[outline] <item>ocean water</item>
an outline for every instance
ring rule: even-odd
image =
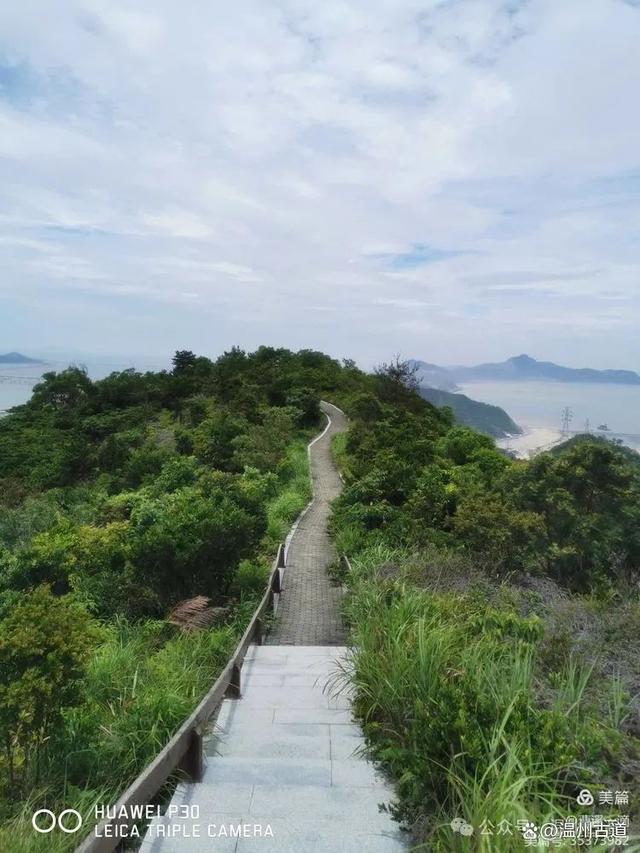
[[[39,365],[16,366],[0,364],[0,414],[12,407],[26,402],[31,395],[34,382],[39,378],[44,370],[53,369],[47,366],[46,368]]]
[[[629,446],[640,449],[640,386],[581,383],[527,382],[483,382],[464,383],[461,387],[462,392],[473,399],[497,405],[505,409],[517,424],[526,429],[543,428],[560,432],[563,408],[569,407],[573,415],[569,430],[576,432],[584,432],[588,421],[591,432],[597,433],[599,425],[608,425],[611,435],[619,438]]]
[[[71,363],[80,364],[86,367],[90,377],[94,379],[100,379],[115,371],[124,370],[133,367],[141,371],[167,369],[170,364],[142,359],[113,358],[87,360],[73,360],[51,361],[45,364],[17,365],[0,364],[0,415],[4,413],[10,408],[27,402],[31,395],[34,384],[40,379],[43,373],[62,370]]]

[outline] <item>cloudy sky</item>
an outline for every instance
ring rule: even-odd
[[[62,0],[44,14],[42,0],[0,4],[0,348],[163,355],[180,346],[213,355],[236,343],[251,349],[261,343],[322,349],[369,365],[396,352],[448,364],[500,358],[522,352],[575,365],[640,368],[640,108],[640,0],[235,0],[233,4],[200,0]]]

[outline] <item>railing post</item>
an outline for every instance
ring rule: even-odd
[[[274,593],[281,593],[281,572],[279,566],[274,573],[272,582],[271,591]]]
[[[257,619],[255,623],[254,641],[256,645],[263,645],[263,624],[261,619]]]
[[[232,670],[231,676],[227,690],[227,692],[230,697],[239,699],[241,696],[241,667],[236,663],[234,663]]]
[[[197,782],[201,781],[203,774],[203,741],[202,734],[195,728],[191,730],[189,737],[189,744],[179,764],[179,768],[188,778],[192,782]]]

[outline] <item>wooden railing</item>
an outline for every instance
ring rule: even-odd
[[[211,688],[194,711],[173,736],[151,764],[146,767],[122,795],[116,803],[109,806],[115,816],[104,820],[95,826],[90,834],[76,849],[76,853],[111,853],[123,840],[124,833],[118,831],[118,827],[124,823],[128,828],[137,821],[130,817],[132,807],[146,805],[155,797],[169,777],[178,770],[184,778],[195,782],[200,781],[203,771],[203,737],[210,718],[225,696],[239,697],[241,690],[241,670],[246,651],[252,642],[262,644],[265,619],[274,608],[275,596],[281,592],[282,571],[285,566],[285,550],[281,543],[274,561],[267,588],[242,637],[225,667]],[[128,817],[117,817],[121,813]]]

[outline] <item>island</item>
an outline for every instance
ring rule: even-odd
[[[47,363],[39,359],[34,359],[17,352],[8,352],[10,353],[0,354],[0,364],[7,365],[41,365]]]

